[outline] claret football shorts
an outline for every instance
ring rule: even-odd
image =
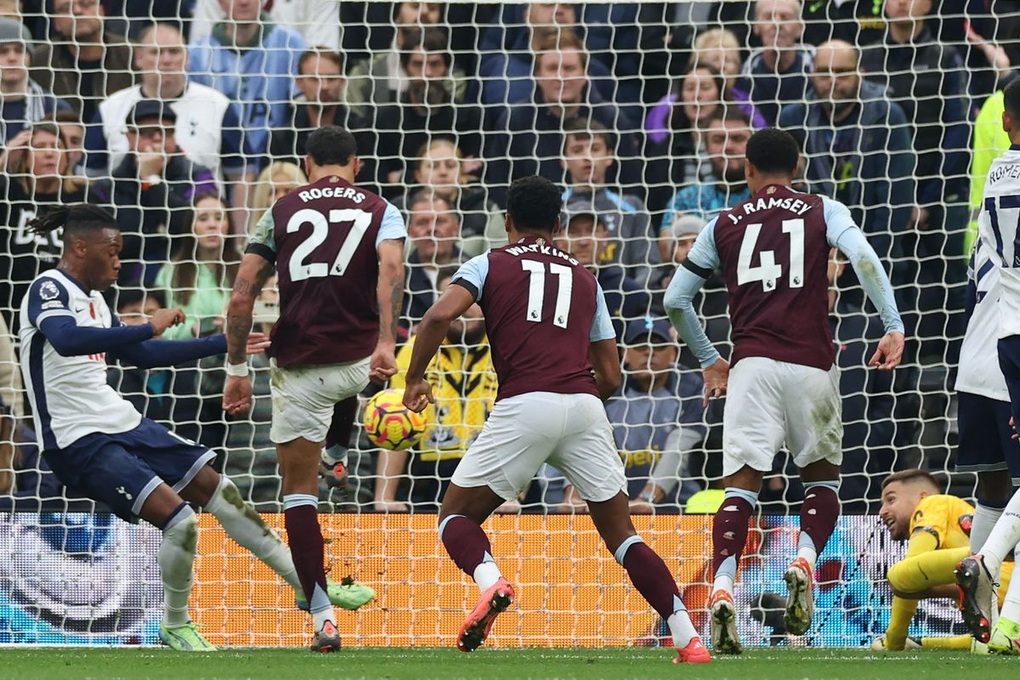
[[[828,372],[817,368],[760,357],[749,357],[740,360],[730,371],[724,414],[723,449],[723,475],[731,475],[745,465],[762,472],[771,471],[775,454],[785,445],[798,469],[823,459],[838,466],[842,461],[842,404],[839,392],[839,371],[834,365]]]

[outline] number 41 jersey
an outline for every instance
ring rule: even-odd
[[[486,330],[498,383],[497,400],[530,392],[599,395],[588,356],[591,343],[616,338],[602,290],[594,276],[575,259],[539,237],[528,236],[513,244],[495,249],[471,259],[458,270],[452,281],[470,291],[484,312]]]
[[[829,370],[834,362],[835,354],[829,322],[827,266],[829,249],[835,245],[845,230],[857,228],[844,204],[817,195],[802,193],[782,185],[769,185],[745,201],[722,213],[706,227],[706,238],[699,238],[689,256],[687,267],[702,275],[721,263],[727,284],[732,331],[734,364],[746,357],[754,356]]]
[[[280,367],[308,364],[316,365],[351,362],[371,356],[378,340],[379,320],[377,295],[378,263],[377,247],[382,240],[407,238],[406,227],[396,207],[372,192],[356,187],[336,176],[329,176],[309,185],[295,189],[280,199],[265,213],[256,226],[247,250],[276,264],[280,299],[280,317],[273,329],[271,354]]]

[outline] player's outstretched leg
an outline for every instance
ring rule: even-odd
[[[699,637],[681,598],[676,584],[668,568],[658,554],[645,544],[641,536],[637,535],[630,519],[627,497],[622,492],[605,502],[588,502],[592,519],[609,549],[613,551],[616,561],[624,567],[636,588],[668,625],[678,654],[673,663],[706,663],[711,661],[711,656]]]
[[[805,496],[800,515],[800,531],[797,556],[790,564],[784,576],[788,591],[788,595],[784,620],[788,632],[795,635],[803,635],[810,629],[813,616],[813,576],[818,554],[822,551],[833,531],[840,512],[840,503],[838,495],[838,479],[805,482]]]
[[[714,579],[712,591],[709,601],[711,638],[714,651],[723,654],[741,654],[742,648],[736,626],[736,615],[733,598],[733,589],[740,557],[746,542],[749,520],[757,503],[758,493],[744,488],[727,487],[724,499],[713,520],[713,555],[712,559]]]
[[[309,605],[303,594],[303,589],[290,550],[276,532],[268,526],[255,509],[245,501],[234,483],[224,475],[220,475],[208,466],[203,468],[191,483],[180,493],[184,498],[201,506],[216,518],[228,536],[268,566],[294,589],[298,608],[308,612]],[[376,592],[369,587],[354,582],[351,578],[339,583],[327,579],[327,593],[331,604],[353,611],[373,600]]]
[[[975,555],[961,560],[954,571],[957,584],[961,593],[961,611],[965,623],[977,641],[990,644],[992,628],[996,624],[995,597],[996,583],[988,570],[981,555]]]
[[[457,648],[464,652],[475,651],[487,638],[497,616],[511,605],[515,596],[514,588],[502,575],[491,554],[491,544],[479,524],[504,501],[487,486],[465,487],[451,483],[443,499],[438,530],[440,538],[450,557],[460,569],[473,578],[481,593],[476,606],[466,619],[458,635]]]
[[[196,553],[198,536],[198,522],[194,512],[169,486],[162,484],[150,494],[139,515],[160,527],[163,535],[158,555],[158,562],[164,590],[164,612],[158,633],[159,639],[174,650],[183,651],[208,652],[217,650],[201,634],[190,618],[188,611],[188,603],[194,581],[193,566]],[[175,508],[167,513],[167,507]]]

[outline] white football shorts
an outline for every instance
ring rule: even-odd
[[[300,437],[316,443],[324,441],[332,420],[334,406],[337,402],[361,392],[369,383],[370,357],[364,359],[342,364],[316,365],[305,365],[283,368],[277,366],[275,360],[271,360],[272,422],[270,432],[271,441],[278,444],[290,442]]]
[[[624,466],[614,442],[612,428],[601,400],[594,395],[533,392],[507,398],[497,402],[478,437],[471,445],[453,474],[452,483],[467,488],[486,485],[502,498],[512,500],[525,490],[542,464],[547,462],[559,470],[585,501],[604,502],[627,490]]]
[[[839,390],[839,369],[835,366],[827,370],[761,357],[749,357],[740,360],[729,374],[724,413],[723,448],[723,475],[731,475],[745,465],[762,472],[771,471],[775,454],[785,445],[799,469],[822,459],[839,466],[842,461],[842,406]]]

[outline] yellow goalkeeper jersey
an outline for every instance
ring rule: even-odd
[[[414,450],[420,460],[440,460],[461,458],[470,444],[477,437],[493,407],[497,389],[497,382],[487,338],[483,337],[477,345],[467,346],[451,344],[445,340],[427,369],[426,376],[431,385],[435,399],[435,422]],[[413,335],[399,351],[396,357],[398,373],[391,378],[390,387],[403,389],[406,385],[405,377],[415,339]]]
[[[968,547],[970,530],[973,521],[974,507],[965,501],[952,495],[939,494],[926,496],[919,503],[911,520],[910,535],[923,531],[930,534],[936,539],[937,544],[935,549],[948,549]]]

